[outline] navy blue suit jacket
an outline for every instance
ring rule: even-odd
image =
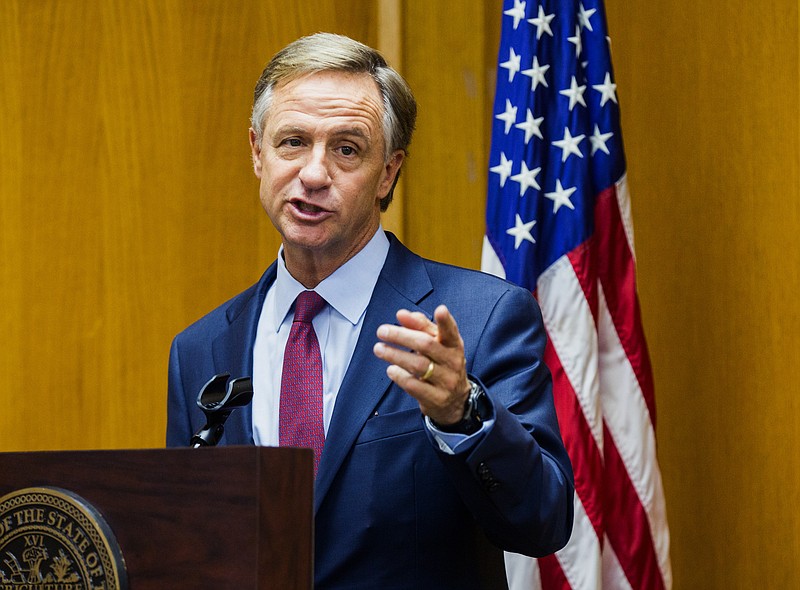
[[[486,274],[441,264],[418,257],[390,235],[391,248],[366,312],[363,329],[335,405],[315,486],[315,587],[345,589],[457,589],[503,587],[502,568],[494,574],[482,567],[486,538],[495,548],[536,556],[555,552],[567,542],[572,527],[573,483],[570,463],[561,440],[552,398],[550,374],[542,360],[545,336],[538,307],[530,292]],[[396,322],[395,313],[401,307],[429,315],[444,302],[457,321],[464,342],[468,373],[483,384],[494,406],[495,423],[469,451],[450,456],[440,451],[425,427],[417,402],[387,379],[386,364],[371,353],[379,324]],[[267,289],[275,279],[274,263],[257,284],[201,319],[174,338],[170,359],[167,444],[182,447],[205,422],[194,401],[203,384],[214,374],[227,372],[234,376],[252,376],[253,348],[257,323]],[[221,444],[253,444],[250,407],[232,413]]]

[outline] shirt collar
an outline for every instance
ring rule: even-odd
[[[330,306],[354,325],[356,325],[368,306],[372,293],[389,251],[389,240],[380,226],[375,234],[363,248],[344,264],[317,285],[314,290],[325,299]],[[283,246],[280,246],[277,262],[277,277],[274,285],[275,293],[275,314],[273,318],[274,328],[277,331],[290,310],[298,294],[307,289],[287,271],[283,257]]]

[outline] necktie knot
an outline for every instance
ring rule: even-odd
[[[300,293],[297,297],[295,303],[295,309],[293,322],[311,323],[313,319],[325,306],[326,302],[317,292],[308,290]]]

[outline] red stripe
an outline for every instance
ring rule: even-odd
[[[603,491],[603,473],[602,458],[571,383],[568,379],[558,356],[548,340],[545,350],[544,359],[553,376],[553,389],[555,406],[563,441],[573,466],[576,493],[580,499],[599,539],[603,539],[603,516],[604,512]]]
[[[590,308],[596,327],[598,314],[597,265],[597,241],[592,237],[568,253],[567,256],[572,266]]]
[[[650,420],[654,430],[656,426],[656,413],[652,370],[643,330],[638,299],[636,295],[635,272],[635,262],[628,243],[619,209],[615,186],[603,191],[598,195],[595,210],[595,233],[599,248],[598,265],[598,275],[604,291],[609,311],[623,348],[634,370],[650,415]]]
[[[649,521],[623,462],[607,428],[604,428],[604,449],[607,501],[605,507],[606,534],[610,543],[629,582],[634,590],[661,590],[665,588],[654,546]]]
[[[562,568],[555,555],[552,554],[538,559],[541,583],[544,590],[571,590],[571,587],[564,573]]]

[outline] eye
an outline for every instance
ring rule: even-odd
[[[356,149],[351,146],[346,146],[348,145],[340,147],[340,152],[345,156],[349,156],[357,154],[356,153]]]
[[[301,140],[295,137],[291,137],[293,138],[288,138],[283,141],[283,145],[285,145],[289,147],[300,147],[302,144]]]

